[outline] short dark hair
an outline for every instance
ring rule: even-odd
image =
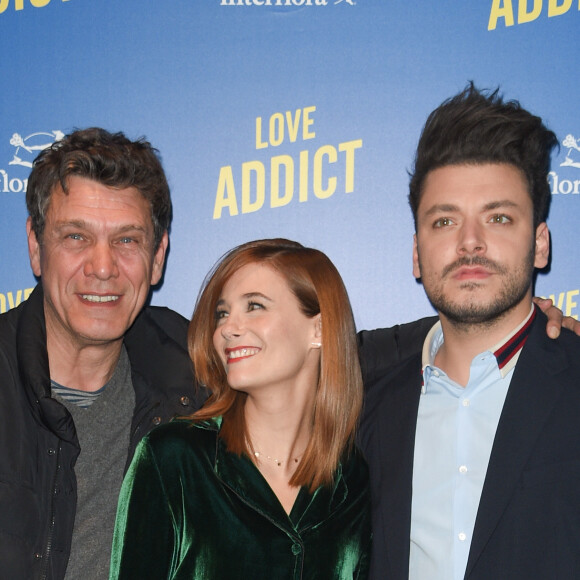
[[[450,165],[496,163],[510,164],[521,171],[527,182],[529,193],[533,203],[534,227],[546,220],[551,199],[548,178],[551,152],[558,143],[555,134],[544,126],[542,119],[523,109],[517,101],[503,101],[498,89],[492,91],[478,90],[471,81],[462,92],[444,102],[430,114],[423,129],[417,148],[413,170],[410,174],[409,200],[416,226],[418,209],[425,180],[430,171]]]
[[[28,181],[26,196],[27,209],[32,222],[32,228],[38,240],[41,241],[45,225],[46,214],[55,186],[60,185],[64,193],[68,193],[67,181],[71,175],[90,179],[108,187],[122,189],[135,187],[149,203],[154,230],[154,245],[157,249],[165,231],[169,229],[172,216],[172,207],[169,187],[157,151],[143,138],[133,141],[129,140],[123,133],[112,133],[100,128],[90,128],[82,130],[76,130],[40,153],[35,160]]]

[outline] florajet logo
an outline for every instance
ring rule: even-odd
[[[557,171],[550,171],[548,178],[552,195],[559,194],[565,195],[570,194],[580,194],[580,173],[577,179],[566,179],[561,177]],[[562,145],[566,152],[564,161],[560,163],[560,167],[573,168],[580,171],[580,139],[576,139],[573,134],[569,134],[562,140]]]
[[[51,132],[35,132],[23,138],[19,133],[14,133],[10,140],[10,145],[16,149],[13,152],[12,159],[8,161],[8,166],[20,166],[28,169],[32,168],[33,161],[39,152],[49,147],[55,142],[60,140],[64,137],[64,133],[58,129]],[[0,168],[0,192],[5,193],[16,193],[25,192],[28,179],[10,176],[8,171]]]

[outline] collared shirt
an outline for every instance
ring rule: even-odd
[[[409,580],[460,580],[464,577],[479,503],[496,431],[515,365],[528,334],[535,312],[533,305],[530,314],[522,323],[498,344],[472,359],[468,384],[464,388],[453,381],[440,369],[432,363],[444,340],[440,322],[436,324],[426,338],[423,350],[423,387],[419,403],[414,455]]]

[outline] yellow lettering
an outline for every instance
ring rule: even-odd
[[[308,195],[308,183],[309,171],[308,150],[300,151],[300,158],[299,181],[299,202],[303,202],[307,201]]]
[[[528,0],[519,0],[518,11],[518,24],[530,22],[538,18],[540,15],[542,7],[542,0],[533,0],[533,6],[532,10],[528,12],[527,9]]]
[[[222,209],[228,208],[231,216],[238,215],[238,209],[231,166],[223,166],[220,171],[214,208],[213,219],[220,219],[222,214]]]
[[[292,200],[294,189],[294,163],[292,157],[288,155],[282,155],[271,158],[271,208],[286,206]],[[279,180],[280,167],[283,165],[285,169],[285,194],[280,198],[280,178]]]
[[[27,299],[35,288],[28,288],[23,290],[21,289],[16,291],[16,298],[12,291],[10,291],[5,294],[0,294],[0,313],[3,313],[10,309],[14,308],[20,305],[22,301]]]
[[[51,0],[30,0],[31,4],[35,7],[42,8],[40,7],[44,7],[49,4]]]
[[[0,14],[4,12],[8,8],[9,2],[9,0],[0,0]],[[3,310],[2,312],[4,312]]]
[[[346,152],[345,184],[345,193],[350,193],[354,191],[354,151],[362,147],[362,139],[350,141],[339,144],[339,151]]]
[[[561,5],[558,4],[558,0],[549,0],[548,9],[548,17],[558,16],[563,14],[567,12],[570,8],[572,4],[572,0],[564,0]]]
[[[324,156],[328,156],[328,163],[335,163],[337,160],[337,153],[335,148],[330,145],[319,147],[314,156],[313,167],[313,190],[315,195],[320,199],[325,199],[333,195],[336,189],[336,177],[332,177],[328,179],[326,190],[322,184],[322,160]]]
[[[288,127],[288,131],[290,142],[294,143],[297,138],[300,121],[301,113],[301,109],[298,109],[293,119],[290,111],[286,111],[286,120]]]
[[[265,198],[265,172],[264,165],[258,161],[251,161],[242,164],[242,214],[251,213],[257,211],[262,208]],[[251,173],[255,173],[256,177],[256,197],[255,201],[251,201]]]
[[[279,146],[283,142],[284,138],[284,118],[281,113],[276,113],[270,117],[269,130],[269,141],[272,146]]]
[[[564,312],[566,316],[571,316],[576,319],[578,319],[578,314],[572,314],[572,310],[574,310],[578,305],[576,301],[573,301],[573,297],[580,295],[580,290],[574,290],[566,293],[566,308]]]
[[[563,305],[565,294],[566,293],[563,292],[559,293],[557,301],[555,295],[549,295],[549,297],[554,305],[555,306],[562,311],[563,311]]]
[[[310,106],[312,107],[307,107],[303,109],[304,113],[303,120],[303,140],[313,139],[316,136],[314,131],[309,131],[310,126],[314,124],[314,119],[310,119],[310,114],[316,111],[316,106]]]
[[[262,141],[261,135],[262,133],[262,118],[257,116],[256,121],[256,149],[263,149],[268,147],[268,143]]]
[[[514,26],[514,16],[512,4],[512,0],[493,0],[488,26],[488,30],[496,30],[497,22],[500,18],[505,18],[505,26]]]

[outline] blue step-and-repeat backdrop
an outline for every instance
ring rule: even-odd
[[[418,136],[429,111],[473,80],[478,87],[497,88],[543,118],[558,135],[561,150],[554,156],[550,180],[553,197],[550,219],[553,255],[550,272],[539,277],[535,293],[552,297],[565,314],[580,314],[580,0],[117,0],[0,0],[0,312],[24,300],[36,282],[29,268],[26,244],[24,191],[31,164],[38,151],[74,128],[101,126],[136,138],[144,135],[160,150],[172,190],[175,211],[166,276],[151,302],[170,306],[189,317],[205,274],[226,249],[253,238],[284,236],[324,250],[339,267],[350,293],[359,329],[405,322],[433,312],[411,272],[413,222],[406,200],[408,176]]]

